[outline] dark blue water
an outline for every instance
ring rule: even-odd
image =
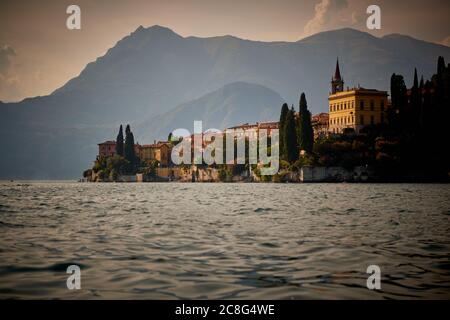
[[[221,298],[228,299],[375,298],[413,299],[418,298],[449,299],[450,293],[450,185],[390,184],[184,184],[178,183],[152,184],[15,183],[5,182],[0,184],[0,298],[73,298],[204,299]],[[374,264],[381,268],[382,290],[372,291],[366,288],[366,267]],[[66,269],[71,263],[81,266],[81,290],[68,290],[66,286]]]

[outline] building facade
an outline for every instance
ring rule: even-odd
[[[170,142],[160,141],[159,142],[152,144],[145,145],[141,145],[139,151],[139,156],[141,160],[149,164],[156,159],[160,164],[160,165],[165,167],[170,165],[170,160],[171,146]]]
[[[98,153],[98,157],[111,157],[115,155],[116,153],[116,141],[106,141],[98,144],[99,149]],[[141,147],[138,143],[134,145],[134,150],[136,155],[139,156]]]
[[[258,138],[259,130],[266,130],[267,136],[271,137],[272,133],[272,130],[277,129],[279,129],[279,122],[275,121],[270,121],[272,122],[258,122],[254,124],[249,124],[247,123],[225,129],[230,131],[235,129],[236,137],[236,138],[240,138],[247,137],[250,139],[256,139]]]
[[[331,82],[331,92],[329,96],[329,129],[330,133],[341,133],[346,129],[352,129],[357,133],[365,126],[379,124],[386,122],[386,112],[388,104],[388,93],[385,91],[381,91],[374,89],[367,89],[360,87],[344,90],[344,82],[341,76],[339,66],[339,61],[336,65],[336,70]]]
[[[98,154],[99,157],[107,157],[114,156],[116,152],[116,142],[114,141],[106,141],[102,143],[99,143],[98,145],[99,149]]]
[[[322,113],[314,115],[311,118],[311,123],[313,128],[314,134],[314,140],[316,140],[320,138],[323,138],[328,136],[329,128],[329,114],[327,113]]]

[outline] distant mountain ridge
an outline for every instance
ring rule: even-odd
[[[48,96],[29,98],[19,103],[0,103],[0,131],[2,142],[8,151],[0,160],[0,177],[67,178],[78,176],[82,169],[90,165],[96,154],[96,143],[105,138],[113,139],[118,123],[131,123],[133,127],[141,123],[152,123],[156,117],[170,118],[176,108],[190,101],[194,101],[231,83],[242,82],[262,86],[279,94],[283,100],[297,105],[300,92],[306,92],[310,109],[314,113],[326,110],[329,85],[335,62],[338,56],[346,86],[360,86],[388,90],[391,73],[403,74],[407,82],[411,82],[414,67],[427,78],[435,72],[438,55],[450,60],[450,48],[398,35],[391,35],[380,38],[352,29],[342,29],[320,33],[295,42],[263,42],[244,40],[230,36],[205,38],[191,37],[181,37],[168,28],[154,26],[148,28],[140,27],[122,39],[103,56],[88,64],[81,73]],[[144,142],[155,138],[151,130],[143,130],[139,127],[136,139]]]
[[[203,129],[206,130],[212,128],[222,130],[237,124],[245,123],[266,121],[278,119],[280,111],[280,107],[284,102],[281,96],[272,90],[263,86],[259,85],[242,82],[236,82],[227,85],[200,98],[184,103],[177,107],[163,114],[153,117],[139,125],[136,131],[139,136],[147,136],[156,139],[163,139],[167,138],[168,134],[174,130],[180,128],[186,129],[193,133],[193,127],[194,121],[202,121]]]

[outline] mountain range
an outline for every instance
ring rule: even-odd
[[[0,178],[51,179],[79,177],[84,168],[91,166],[97,152],[96,144],[106,139],[115,139],[119,123],[130,123],[135,130],[136,140],[143,143],[166,138],[171,130],[181,127],[191,129],[194,120],[204,120],[206,127],[220,128],[241,123],[278,119],[281,104],[285,101],[298,107],[299,93],[306,92],[309,109],[314,113],[326,111],[330,80],[338,56],[346,86],[358,86],[388,90],[391,73],[403,74],[409,86],[415,66],[426,79],[435,72],[438,55],[450,60],[450,48],[401,35],[390,35],[380,38],[352,29],[342,29],[320,33],[296,42],[258,42],[227,36],[206,38],[182,37],[167,28],[156,26],[145,28],[141,26],[122,39],[103,56],[90,63],[74,78],[48,96],[29,98],[17,103],[0,103],[0,131],[3,150],[0,160]]]

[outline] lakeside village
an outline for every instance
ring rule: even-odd
[[[446,65],[443,57],[438,57],[436,73],[429,80],[419,79],[415,69],[413,85],[408,89],[405,84],[403,76],[392,74],[390,86],[390,100],[387,92],[360,87],[344,89],[344,80],[341,74],[338,60],[331,82],[331,91],[329,95],[329,112],[313,115],[309,112],[305,94],[301,94],[298,111],[283,103],[279,121],[239,125],[226,130],[237,130],[244,139],[245,161],[236,158],[224,160],[222,164],[207,165],[204,161],[193,161],[189,164],[174,164],[171,157],[172,151],[180,143],[187,142],[193,145],[191,160],[195,157],[194,135],[183,137],[175,137],[170,134],[167,141],[160,141],[144,145],[136,144],[129,125],[125,130],[125,139],[121,125],[116,141],[100,142],[98,155],[93,167],[83,173],[83,181],[98,182],[147,182],[169,181],[192,182],[401,182],[450,182],[450,157],[448,151],[450,136],[446,123],[450,112],[450,64]],[[269,164],[249,162],[249,137],[257,135],[262,129],[268,134],[268,154],[273,146],[270,141],[273,132],[278,129],[279,141],[277,147],[279,151],[278,172],[272,175],[261,175],[261,169]],[[201,133],[199,149],[205,150],[208,146]],[[235,149],[240,138],[235,136]],[[223,135],[223,145],[227,144]]]

